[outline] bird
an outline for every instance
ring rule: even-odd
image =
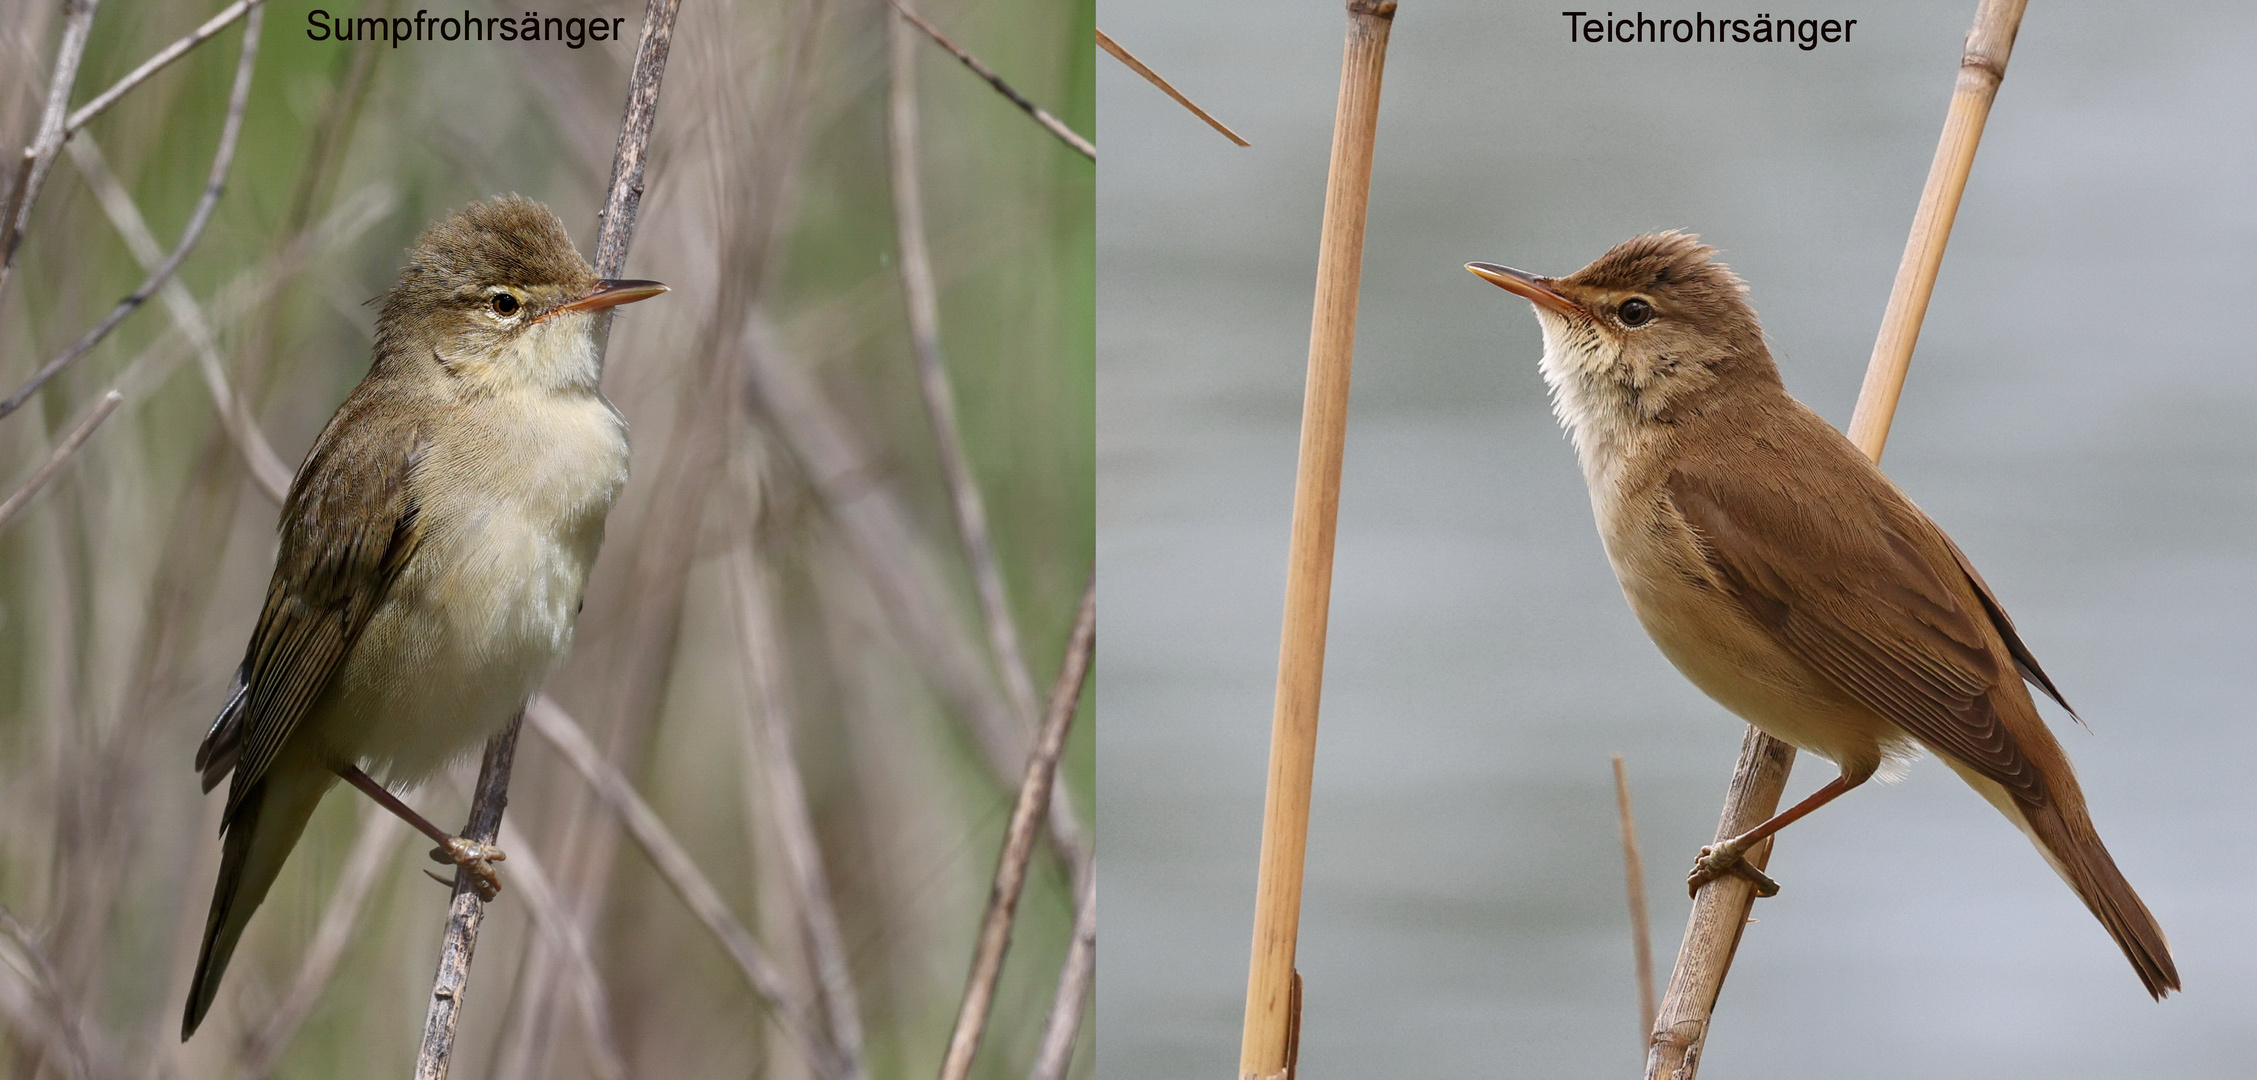
[[[392,794],[440,771],[505,727],[567,650],[610,507],[627,479],[626,421],[600,391],[599,312],[668,291],[656,281],[599,279],[553,212],[530,198],[507,195],[461,207],[421,232],[395,285],[381,298],[369,371],[320,433],[296,473],[281,512],[276,568],[228,697],[194,757],[206,793],[232,774],[223,813],[221,863],[184,1014],[182,1040],[190,1038],[209,1011],[241,935],[329,787],[344,778],[440,843],[432,857],[459,865],[484,900],[498,893],[500,851],[434,827]]]
[[[1895,774],[1923,749],[1934,754],[2019,828],[2110,934],[2157,1001],[2181,985],[2163,930],[2103,846],[2069,760],[2032,701],[2032,685],[2076,716],[1963,551],[1848,439],[1786,391],[1742,281],[1691,233],[1668,231],[1632,237],[1573,274],[1552,279],[1491,263],[1468,263],[1471,273],[1532,302],[1544,336],[1539,368],[1582,467],[1606,554],[1637,619],[1666,658],[1700,690],[1757,728],[1834,763],[1840,774],[1804,801],[1738,836],[1702,849],[1687,883],[1692,893],[1725,872],[1746,875],[1766,897],[1778,886],[1742,858],[1753,845],[1884,770]]]

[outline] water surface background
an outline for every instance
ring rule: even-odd
[[[1653,926],[1664,979],[1689,905],[1675,882],[1711,832],[1742,726],[1672,671],[1635,625],[1603,560],[1574,456],[1546,410],[1529,307],[1459,268],[1475,259],[1564,274],[1637,231],[1680,226],[1703,233],[1748,280],[1790,389],[1837,424],[1846,423],[1936,140],[1972,3],[1839,4],[1774,14],[1859,19],[1853,43],[1818,46],[1570,44],[1560,6],[1406,0],[1393,28],[1372,201],[1299,965],[1307,980],[1303,1077],[1631,1075],[1642,1055],[1607,755],[1626,753],[1652,882]],[[1870,785],[1787,832],[1772,865],[1787,891],[1759,906],[1717,1013],[1708,1076],[2188,1077],[2241,1075],[2257,994],[2257,797],[2243,777],[2257,750],[2247,678],[2257,627],[2257,399],[2248,314],[2257,286],[2252,10],[2231,4],[2176,6],[2169,18],[2096,4],[2042,4],[2027,16],[1968,191],[1891,440],[1885,467],[1967,549],[2094,733],[2049,712],[2078,766],[2102,834],[2172,936],[2188,993],[2155,1006],[2103,931],[2011,826],[1933,760],[1898,785]],[[1234,149],[1116,64],[1100,69],[1099,304],[1100,811],[1106,922],[1098,1000],[1100,1073],[1111,1078],[1231,1076],[1238,1047],[1313,266],[1344,19],[1337,4],[1155,2],[1103,4],[1099,24],[1255,142]],[[1798,798],[1832,773],[1806,755],[1788,792]]]

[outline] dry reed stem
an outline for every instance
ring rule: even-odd
[[[446,1080],[473,954],[486,905],[480,900],[467,870],[457,867],[447,923],[414,1074],[415,1080]],[[517,738],[525,713],[522,709],[498,735],[490,739],[485,749],[467,823],[460,835],[470,841],[490,845],[495,841],[507,802],[507,785],[511,774]]]
[[[401,836],[404,823],[371,800],[362,805],[360,833],[349,853],[288,991],[279,999],[265,1023],[252,1034],[242,1053],[238,1073],[249,1078],[271,1077],[276,1063],[329,983],[353,935],[364,900]]]
[[[1069,1069],[1094,976],[1097,917],[1094,874],[1084,877],[1077,894],[1075,925],[1033,1066],[1029,1070],[1029,1080],[1064,1080]]]
[[[919,533],[903,500],[887,483],[878,457],[800,365],[792,361],[773,326],[756,314],[748,328],[750,398],[800,463],[827,515],[839,525],[870,589],[888,616],[888,629],[915,660],[933,691],[969,729],[997,781],[1008,784],[1024,758],[1025,731],[1007,704],[998,700],[989,662],[956,631],[955,594],[932,547]],[[1079,892],[1081,880],[1090,874],[1089,840],[1068,789],[1061,785],[1061,796],[1052,800],[1048,825],[1052,846]]]
[[[861,1077],[863,1044],[860,1010],[808,800],[793,747],[791,710],[784,697],[784,665],[772,598],[774,590],[757,555],[746,545],[729,561],[737,627],[746,662],[741,666],[747,697],[741,734],[746,758],[746,780],[758,775],[767,795],[767,809],[788,862],[804,933],[809,942],[833,1042],[849,1077]],[[757,803],[748,783],[748,811]]]
[[[208,224],[224,187],[224,179],[236,150],[251,84],[264,8],[256,3],[246,18],[236,77],[222,131],[203,192],[176,247],[136,290],[118,303],[104,319],[42,367],[24,386],[0,403],[0,418],[12,413],[51,378],[95,346],[153,294],[181,266]]]
[[[1241,1080],[1270,1080],[1287,1075],[1297,939],[1338,507],[1338,495],[1350,385],[1361,256],[1386,45],[1396,7],[1394,0],[1351,0],[1320,244],[1287,571],[1287,581],[1240,1066]]]
[[[220,423],[239,450],[254,482],[276,503],[284,500],[294,472],[279,456],[265,436],[249,406],[231,385],[212,323],[187,287],[175,276],[163,282],[162,297],[176,327],[194,351]],[[164,257],[138,206],[109,167],[92,135],[83,133],[65,144],[73,161],[143,270],[152,273]]]
[[[606,201],[600,213],[598,244],[594,267],[599,277],[617,277],[630,248],[644,184],[648,145],[680,0],[647,0]],[[469,886],[468,873],[458,867],[453,901],[418,1061],[416,1080],[443,1080],[451,1055],[461,995],[483,912],[483,904]],[[505,804],[522,716],[489,741],[463,836],[489,843],[497,833]],[[606,352],[611,313],[607,312],[595,329],[599,356]],[[482,836],[470,831],[490,819]]]
[[[1080,603],[1043,721],[1029,754],[1004,841],[960,1009],[939,1074],[941,1080],[963,1080],[968,1075],[984,1030],[1008,945],[1035,838],[1052,793],[1052,785],[1091,662],[1095,637],[1095,580],[1093,575]]]
[[[2000,85],[2027,0],[1981,0],[1966,43],[1942,134],[1918,206],[1848,433],[1850,440],[1875,461],[1879,461],[1950,234],[1993,100]]]
[[[94,431],[123,402],[123,394],[112,388],[69,430],[48,457],[15,492],[0,502],[0,528],[4,526],[25,507],[38,492],[84,444]]]
[[[35,1006],[44,1016],[35,1030],[24,1032],[49,1044],[51,1050],[58,1053],[73,1080],[89,1080],[94,1071],[82,1019],[73,1008],[60,976],[31,932],[5,906],[0,906],[0,932],[10,939],[24,960]],[[39,1072],[35,1064],[32,1074]]]
[[[64,0],[65,23],[57,48],[44,113],[33,139],[24,151],[6,201],[0,204],[0,297],[4,294],[34,206],[65,138],[68,104],[87,45],[93,16],[100,0]]]
[[[1099,29],[1094,33],[1099,46],[1235,144],[1244,148],[1250,143],[1178,90],[1170,83]]]
[[[902,21],[889,21],[889,154],[901,283],[921,392],[966,561],[971,572],[998,675],[1024,727],[1034,727],[1037,704],[986,515],[983,496],[968,459],[940,340],[938,299],[926,234],[918,141],[918,109],[915,76],[916,45]],[[903,20],[914,19],[903,7]]]
[[[1088,140],[1017,91],[973,55],[955,44],[931,23],[923,18],[903,0],[889,0],[896,11],[914,25],[1056,137],[1093,162],[1096,157],[1095,147]]]
[[[1638,843],[1630,794],[1623,756],[1617,753],[1612,759],[1625,867],[1625,880],[1631,924],[1635,972],[1639,996],[1641,1033],[1651,1033],[1657,1013],[1649,916],[1642,859]]]
[[[64,134],[66,139],[114,104],[136,86],[243,16],[262,0],[237,0],[190,33],[170,44],[86,104],[70,114],[64,126]]]
[[[2003,75],[2026,0],[1981,0],[1967,40],[1946,120],[1848,433],[1851,440],[1875,462],[1880,458],[1940,262],[1990,106]],[[1671,983],[1651,1035],[1646,1075],[1649,1080],[1694,1080],[1713,1011],[1754,900],[1754,884],[1741,875],[1726,875],[1705,885],[1697,895]],[[1730,787],[1716,841],[1723,841],[1761,823],[1775,811],[1793,761],[1794,749],[1750,726]],[[1773,842],[1767,840],[1748,857],[1759,870],[1766,864]]]
[[[545,695],[536,697],[526,714],[536,732],[557,749],[571,767],[580,774],[641,847],[660,876],[723,947],[742,972],[755,995],[801,1044],[804,1054],[822,1076],[838,1080],[847,1075],[837,1048],[824,1039],[812,1016],[792,998],[781,973],[746,927],[732,914],[720,894],[668,828],[620,772],[607,761],[578,723]]]
[[[917,140],[918,124],[915,79],[915,44],[900,21],[888,21],[889,145],[901,282],[922,395],[967,566],[971,571],[996,674],[1022,733],[1034,730],[1039,707],[987,520],[983,497],[965,450],[940,341],[937,291],[927,242]],[[1068,798],[1051,829],[1068,851],[1069,872],[1078,896],[1080,878],[1088,872],[1087,843],[1066,840],[1081,832]],[[929,25],[895,0],[903,18],[935,34]]]

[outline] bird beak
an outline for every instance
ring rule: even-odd
[[[588,295],[559,307],[557,311],[594,310],[608,308],[649,298],[669,291],[668,286],[655,281],[626,279],[622,280],[601,280]]]
[[[1582,306],[1569,299],[1550,286],[1547,279],[1518,270],[1492,263],[1468,263],[1465,268],[1477,276],[1540,306],[1550,308],[1564,315],[1579,316],[1586,314]]]

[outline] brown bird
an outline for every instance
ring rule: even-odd
[[[598,280],[553,213],[537,202],[511,196],[464,207],[425,231],[379,311],[372,367],[317,439],[295,477],[281,516],[278,564],[231,693],[195,758],[207,792],[233,772],[224,815],[222,862],[183,1021],[182,1039],[192,1035],[210,1007],[237,943],[326,790],[343,777],[440,843],[433,857],[461,865],[485,900],[497,891],[499,850],[450,835],[407,808],[384,785],[413,786],[479,745],[510,721],[566,651],[608,510],[627,476],[626,423],[598,390],[601,359],[594,332],[597,311],[667,291],[658,282]]]
[[[2180,987],[2165,935],[2095,833],[2068,757],[2038,714],[2024,680],[2068,708],[1981,577],[1945,533],[1840,433],[1786,392],[1740,280],[1691,234],[1666,232],[1629,239],[1571,276],[1548,279],[1494,264],[1468,264],[1471,272],[1534,303],[1546,344],[1540,368],[1581,461],[1606,552],[1633,611],[1668,660],[1709,696],[1771,735],[1836,763],[1840,774],[1807,799],[1742,835],[1703,850],[1688,881],[1693,890],[1725,872],[1745,874],[1766,897],[1778,887],[1741,858],[1755,843],[1926,747],[2024,832],[2115,939],[2154,998]]]

